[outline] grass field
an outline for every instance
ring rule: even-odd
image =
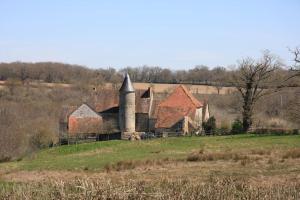
[[[117,199],[170,199],[178,194],[178,199],[208,199],[204,197],[215,199],[237,199],[250,197],[246,199],[298,199],[300,195],[300,135],[278,136],[262,136],[246,134],[246,135],[198,137],[187,137],[158,139],[146,141],[110,141],[57,147],[43,150],[22,160],[0,164],[0,184],[2,188],[0,192],[0,197],[13,193],[18,195],[12,197],[16,199],[25,197],[31,199],[33,194],[38,199],[38,194],[43,195],[47,194],[47,198],[73,199],[69,197],[80,199],[85,199],[87,194],[99,196],[104,199],[108,198]],[[220,198],[222,194],[226,194],[225,198]]]
[[[236,136],[199,137],[190,137],[172,138],[133,142],[117,140],[82,144],[57,147],[43,150],[29,157],[27,157],[20,161],[0,165],[2,167],[10,166],[19,170],[78,170],[87,169],[95,171],[103,169],[104,166],[108,164],[113,164],[123,160],[129,160],[162,159],[166,158],[175,159],[184,159],[188,153],[202,149],[209,152],[236,151],[250,151],[254,149],[274,150],[285,149],[300,147],[300,136],[266,136],[244,135],[238,135]]]

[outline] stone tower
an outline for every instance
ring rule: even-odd
[[[119,91],[119,122],[121,133],[122,140],[123,139],[128,139],[135,131],[135,91],[131,82],[130,78],[128,74],[126,74],[123,82],[121,87]]]

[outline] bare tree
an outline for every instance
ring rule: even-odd
[[[283,82],[284,82],[284,83],[291,79],[294,79],[296,77],[300,77],[300,48],[298,47],[297,47],[293,50],[290,49],[290,51],[293,55],[293,59],[294,63],[293,66],[290,67],[290,70],[292,73],[291,72]]]
[[[297,90],[294,95],[294,99],[292,100],[288,106],[289,116],[292,120],[299,124],[300,122],[300,90]],[[295,48],[295,50],[291,50],[294,56],[293,61],[294,59],[294,64],[291,68],[291,71],[295,72],[286,79],[288,80],[294,78],[300,78],[300,48],[298,47],[299,48]]]
[[[221,82],[216,82],[214,87],[217,89],[217,94],[220,94],[221,89],[222,91],[223,86]]]
[[[293,99],[289,102],[287,109],[287,118],[288,118],[295,123],[298,124],[298,128],[300,128],[299,126],[300,124],[300,89],[299,89],[295,91]]]
[[[252,123],[253,111],[255,103],[263,96],[274,92],[274,85],[275,81],[271,81],[275,72],[279,67],[281,65],[279,61],[273,56],[268,53],[270,52],[265,52],[263,56],[260,60],[254,60],[249,58],[247,59],[243,59],[240,63],[237,71],[233,76],[233,83],[241,95],[243,100],[243,107],[242,111],[243,123],[243,127],[244,131],[248,131]]]
[[[294,56],[294,63],[295,61],[294,70],[295,70],[299,72],[299,76],[300,74],[300,48],[296,48],[293,52]]]

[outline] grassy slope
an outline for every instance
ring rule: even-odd
[[[128,141],[114,141],[98,142],[86,144],[74,145],[57,147],[43,150],[30,158],[25,158],[21,161],[0,164],[0,168],[14,168],[17,170],[81,170],[85,168],[95,171],[100,170],[107,164],[112,164],[124,160],[141,160],[145,159],[172,158],[186,158],[187,154],[193,151],[198,150],[203,148],[206,151],[224,151],[229,150],[238,151],[242,151],[254,149],[286,149],[296,147],[300,147],[300,135],[294,136],[266,136],[244,135],[239,135],[235,136],[201,137],[187,137],[160,139],[145,141],[130,142]]]

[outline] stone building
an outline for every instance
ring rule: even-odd
[[[202,122],[209,118],[209,112],[208,103],[197,99],[189,92],[185,86],[180,85],[167,96],[163,94],[154,92],[152,86],[146,90],[135,90],[128,74],[127,73],[119,91],[115,90],[104,89],[94,94],[83,104],[78,107],[65,106],[62,110],[60,121],[60,131],[70,136],[78,134],[93,134],[97,135],[106,134],[121,133],[120,138],[127,139],[133,134],[144,132],[151,132],[155,133],[172,132],[180,134],[185,134],[201,130]]]

